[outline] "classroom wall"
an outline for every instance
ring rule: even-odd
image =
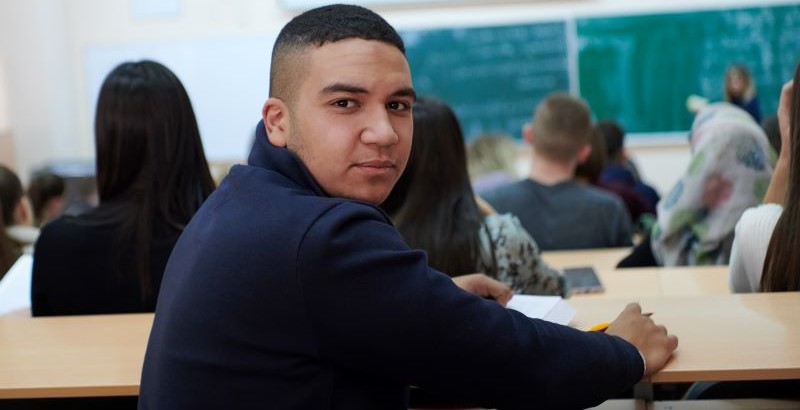
[[[94,100],[86,93],[85,58],[87,47],[134,44],[144,42],[219,39],[274,33],[298,11],[284,9],[277,0],[244,0],[232,1],[204,0],[28,0],[24,1],[0,0],[0,73],[5,73],[7,87],[4,98],[8,103],[7,125],[13,138],[17,164],[23,177],[46,162],[58,159],[84,158],[90,161],[93,155],[92,124],[93,110],[84,102]],[[466,4],[441,3],[422,6],[382,6],[374,8],[399,29],[501,24],[588,15],[609,15],[704,8],[724,8],[787,2],[783,1],[731,0],[675,0],[668,2],[630,0],[486,1]],[[688,148],[681,144],[635,150],[633,154],[646,178],[664,193],[674,183],[688,158]]]

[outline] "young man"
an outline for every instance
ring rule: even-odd
[[[554,93],[545,98],[535,111],[532,124],[527,125],[523,130],[524,139],[533,146],[532,163],[529,178],[496,189],[483,196],[498,212],[515,214],[543,250],[577,249],[630,246],[632,233],[630,218],[621,200],[612,194],[576,181],[575,168],[587,158],[592,150],[588,140],[592,125],[588,106],[581,100],[562,93]]]
[[[280,33],[273,52],[271,91],[247,166],[237,166],[191,221],[175,248],[165,273],[144,365],[139,405],[143,409],[261,408],[290,409],[405,409],[409,385],[419,386],[444,397],[506,408],[582,408],[594,405],[631,387],[638,380],[662,367],[677,345],[677,339],[655,324],[632,303],[605,333],[581,331],[527,318],[479,295],[507,300],[504,290],[475,277],[483,289],[459,283],[480,296],[461,290],[447,276],[428,268],[424,253],[409,249],[386,216],[375,206],[385,199],[406,165],[412,137],[411,107],[415,96],[401,38],[383,19],[362,7],[337,5],[313,9],[294,18]]]

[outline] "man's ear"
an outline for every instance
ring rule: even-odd
[[[592,146],[588,143],[584,143],[580,148],[576,157],[576,163],[578,164],[582,164],[588,159],[591,154],[592,150]]]
[[[289,110],[287,104],[278,98],[271,97],[265,103],[262,109],[262,117],[266,129],[269,142],[273,145],[280,147],[286,147],[289,138],[290,132]]]
[[[523,137],[523,138],[527,143],[532,145],[533,143],[534,137],[533,128],[531,123],[526,123],[523,127],[522,131]]]

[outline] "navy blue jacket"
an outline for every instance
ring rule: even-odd
[[[493,407],[514,408],[582,408],[593,406],[631,387],[643,375],[643,362],[637,350],[623,339],[595,332],[589,333],[529,318],[459,289],[447,276],[428,267],[424,252],[409,249],[386,215],[370,204],[327,196],[297,157],[283,148],[271,146],[260,123],[248,166],[236,166],[202,207],[181,235],[166,268],[144,364],[139,409],[405,409],[409,385],[420,386],[437,395]]]

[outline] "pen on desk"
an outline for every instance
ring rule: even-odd
[[[602,322],[588,328],[588,331],[594,331],[605,332],[608,327],[609,327],[610,323],[611,322]],[[648,317],[652,316],[653,312],[645,312],[647,313],[642,313],[642,316]]]

